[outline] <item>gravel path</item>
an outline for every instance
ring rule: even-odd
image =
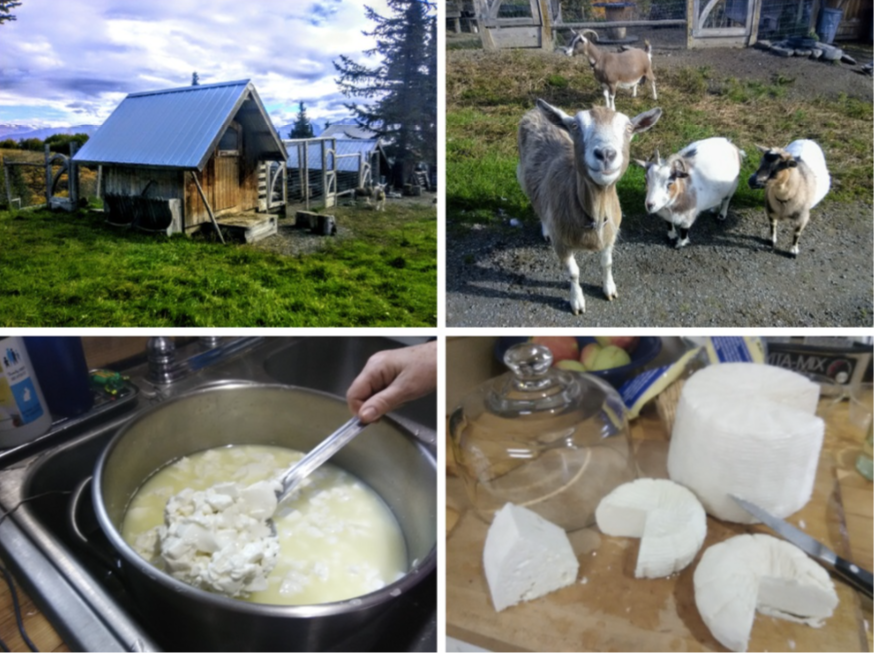
[[[791,231],[785,224],[778,232],[778,250],[774,253],[766,244],[768,225],[763,208],[731,210],[725,223],[705,212],[690,231],[691,244],[680,251],[667,246],[666,225],[660,218],[626,217],[614,253],[613,275],[619,291],[619,299],[608,303],[601,290],[599,256],[591,253],[577,253],[587,313],[574,317],[568,304],[569,288],[564,271],[553,251],[541,238],[538,222],[515,227],[508,224],[468,225],[448,219],[447,276],[447,325],[506,327],[540,326],[679,327],[847,327],[872,325],[872,279],[874,275],[874,207],[866,203],[828,204],[817,206],[800,241],[800,255],[794,260],[785,253],[791,243]]]

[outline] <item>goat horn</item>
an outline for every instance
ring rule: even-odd
[[[660,156],[658,149],[656,149],[655,154],[655,159],[657,164],[661,165],[663,162]]]
[[[598,43],[599,39],[598,33],[591,29],[584,29],[579,33],[583,35],[588,32],[594,35],[594,41]]]

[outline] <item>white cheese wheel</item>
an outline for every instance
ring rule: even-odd
[[[778,367],[749,363],[729,363],[707,367],[695,373],[684,385],[678,406],[668,456],[668,471],[671,479],[691,489],[697,496],[708,513],[723,520],[752,524],[756,520],[733,501],[729,495],[734,494],[755,503],[777,517],[783,518],[802,508],[811,497],[824,431],[824,422],[814,415],[819,397],[819,386],[802,375]]]
[[[601,500],[596,512],[596,520],[599,528],[603,533],[613,536],[641,538],[635,573],[636,577],[658,578],[667,576],[684,568],[692,561],[702,545],[706,535],[706,514],[699,501],[690,490],[669,480],[645,478],[621,485]]]
[[[819,627],[823,620],[831,616],[838,603],[838,598],[828,573],[795,546],[768,535],[756,534],[752,535],[740,535],[710,547],[705,551],[693,577],[696,605],[703,620],[717,640],[731,651],[746,651],[756,612]]]
[[[495,610],[499,611],[523,601],[531,600],[571,584],[575,581],[579,564],[564,530],[527,509],[508,503],[496,514],[487,534],[483,555],[485,572]]]

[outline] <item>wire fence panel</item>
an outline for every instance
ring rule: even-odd
[[[792,36],[808,36],[811,32],[811,27],[815,26],[814,7],[814,0],[762,0],[758,30],[758,38],[767,39],[774,39]]]
[[[573,36],[569,29],[594,29],[598,35],[600,44],[642,46],[645,40],[649,40],[655,48],[677,49],[686,47],[687,0],[646,0],[601,2],[594,0],[552,0],[553,20],[558,45],[568,45]]]

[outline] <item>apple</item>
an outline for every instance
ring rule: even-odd
[[[589,343],[583,347],[580,357],[580,362],[589,370],[593,369],[592,366],[600,353],[602,349],[602,346],[596,342]]]
[[[637,346],[639,341],[639,337],[633,336],[596,336],[596,341],[604,347],[611,345],[613,345],[621,348],[629,353],[633,352]]]
[[[558,362],[555,366],[556,367],[564,370],[578,372],[586,372],[587,370],[585,366],[578,361],[574,360],[567,360],[567,359]]]
[[[579,346],[575,337],[567,336],[538,336],[530,338],[530,342],[546,346],[552,353],[554,365],[563,360],[578,360],[579,354]]]
[[[588,366],[590,371],[606,370],[628,365],[631,361],[630,355],[623,349],[614,345],[609,345],[600,349],[592,365]]]

